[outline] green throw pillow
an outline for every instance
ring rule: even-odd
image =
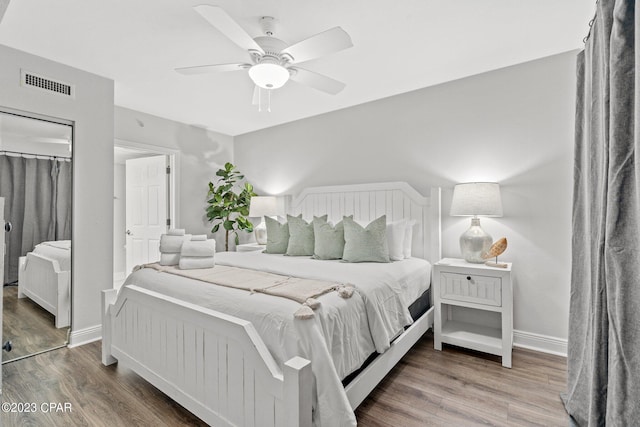
[[[278,221],[266,216],[264,217],[267,231],[267,244],[264,253],[275,254],[284,254],[287,250],[289,239],[289,227],[287,223],[282,224]]]
[[[316,259],[326,260],[341,259],[343,255],[345,242],[344,237],[344,226],[342,221],[339,222],[334,226],[325,220],[314,217],[313,223],[315,244],[313,258]]]
[[[345,242],[343,260],[347,262],[390,262],[388,245],[386,234],[386,215],[384,215],[373,221],[364,228],[358,224],[352,219],[347,217],[343,218]]]
[[[314,232],[313,223],[308,223],[300,217],[293,217],[287,214],[287,221],[289,225],[289,240],[286,255],[293,256],[312,256],[314,253]],[[326,221],[327,215],[318,218],[314,216],[314,220],[318,219]]]

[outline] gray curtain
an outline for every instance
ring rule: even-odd
[[[599,0],[594,22],[584,50],[578,55],[577,75],[576,131],[573,210],[572,266],[568,354],[568,390],[563,396],[566,408],[574,423],[583,426],[628,426],[640,424],[640,156],[640,117],[638,108],[640,81],[636,66],[640,56],[636,47],[639,37],[634,0]]]
[[[59,161],[54,164],[55,173],[51,175],[56,177],[53,181],[55,198],[54,200],[55,206],[54,210],[56,217],[54,235],[56,240],[68,240],[71,238],[72,198],[72,163],[68,161]]]
[[[5,275],[3,279],[5,284],[15,282],[18,277],[18,260],[42,241],[67,240],[71,238],[71,162],[67,161],[0,155],[0,197],[5,197],[5,220],[12,222],[12,230],[6,235]]]

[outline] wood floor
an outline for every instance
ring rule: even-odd
[[[517,348],[513,352],[513,369],[503,368],[500,363],[501,358],[445,345],[442,352],[433,350],[433,336],[430,330],[390,373],[355,412],[360,426],[460,426],[481,425],[504,426],[567,426],[569,421],[559,395],[566,390],[566,358]]]
[[[566,388],[566,359],[520,349],[514,349],[512,369],[501,368],[498,358],[449,347],[440,353],[433,349],[433,336],[429,331],[356,411],[359,426],[459,426],[482,425],[515,426],[568,425],[568,420],[558,394]],[[72,412],[20,414],[2,412],[2,426],[155,426],[204,425],[201,421],[129,370],[116,366],[105,367],[100,364],[100,341],[77,348],[58,350],[4,365],[3,402],[34,402],[39,406],[44,402],[70,403]]]
[[[3,288],[3,314],[2,337],[3,343],[8,340],[12,340],[13,348],[12,352],[3,352],[2,360],[6,361],[60,346],[66,344],[68,328],[55,329],[55,320],[54,316],[28,298],[17,299],[18,286],[8,286]]]

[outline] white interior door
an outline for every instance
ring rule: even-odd
[[[167,171],[168,160],[166,155],[157,156],[126,160],[126,252],[126,261],[127,275],[131,272],[134,266],[158,261],[160,257],[159,246],[160,236],[167,231],[167,207],[168,200]]]

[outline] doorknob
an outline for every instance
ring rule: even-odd
[[[132,230],[126,230],[126,234],[130,236],[134,234],[130,231]]]
[[[12,343],[9,339],[8,341],[6,341],[2,347],[2,349],[8,352],[10,352],[12,349]]]
[[[5,232],[10,232],[12,229],[12,223],[10,221],[6,221],[4,225]]]

